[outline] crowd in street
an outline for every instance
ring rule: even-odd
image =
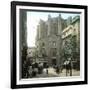
[[[34,63],[28,67],[28,78],[31,77],[29,78],[36,77],[37,74],[42,74],[43,72],[43,71],[47,73],[48,75],[48,64],[43,65],[43,63]]]
[[[49,63],[37,63],[35,62],[31,64],[29,62],[27,66],[27,64],[23,66],[23,78],[30,78],[37,77],[37,75],[43,74],[47,74],[48,76],[48,68],[51,67],[47,64]],[[59,74],[60,72],[60,68],[57,66],[55,66],[51,68],[54,68],[56,73]]]
[[[47,65],[49,64],[45,62],[46,63],[40,63],[42,62],[36,63],[38,62],[32,62],[34,63],[26,62],[28,63],[24,64],[23,69],[23,78],[33,78],[38,76],[36,75],[47,74],[47,77],[49,73],[48,72],[48,71],[51,66]],[[72,69],[71,68],[70,64],[66,65],[61,67],[56,65],[52,66],[52,67],[55,71],[58,75],[59,74],[63,72],[61,71],[64,69],[66,69],[66,73],[70,73],[68,72]]]
[[[32,62],[34,63],[30,63],[24,64],[23,69],[23,78],[32,78],[37,76],[37,74],[42,74],[43,72],[47,74],[48,74],[48,67],[49,67],[47,63],[40,63]]]

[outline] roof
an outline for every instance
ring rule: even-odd
[[[75,16],[72,20],[72,24],[76,22],[78,20],[80,20],[80,16]]]

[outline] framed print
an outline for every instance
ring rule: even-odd
[[[87,6],[77,5],[56,4],[48,3],[23,2],[13,1],[11,3],[11,88],[23,88],[40,87],[57,86],[74,85],[83,84],[87,84]]]

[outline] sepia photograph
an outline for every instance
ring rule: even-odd
[[[42,87],[55,86],[72,85],[83,84],[87,84],[87,6],[74,5],[56,4],[43,3],[23,2],[12,2],[11,5],[11,88],[21,88]]]
[[[21,33],[20,38],[20,45],[21,49],[20,53],[21,57],[21,78],[33,78],[58,77],[78,76],[80,76],[80,13],[58,12],[59,13],[55,12],[32,11],[20,10],[20,29]]]

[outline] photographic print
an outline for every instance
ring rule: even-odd
[[[12,2],[12,13],[12,18],[16,21],[12,21],[13,23],[12,27],[13,31],[13,40],[15,39],[17,41],[13,41],[13,48],[15,47],[15,49],[13,49],[13,58],[12,65],[11,69],[16,71],[12,71],[12,76],[11,80],[12,80],[11,84],[12,88],[29,87],[49,86],[72,85],[72,81],[76,84],[82,84],[87,83],[87,68],[86,66],[87,62],[87,58],[85,55],[85,51],[87,54],[86,47],[87,41],[86,39],[86,44],[83,43],[85,43],[84,39],[86,34],[87,28],[85,23],[87,23],[86,18],[87,20],[87,14],[85,10],[87,10],[87,6],[80,6],[76,5],[76,9],[74,5],[70,6],[74,8],[69,7],[70,5],[63,5],[59,6],[59,4],[32,3],[28,2]]]
[[[24,15],[22,19],[21,17],[21,22],[22,24],[22,20],[24,20],[25,25],[20,25],[22,26],[20,27],[24,29],[20,29],[22,30],[21,43],[23,49],[21,53],[22,53],[21,59],[22,61],[22,68],[21,72],[22,78],[29,78],[52,77],[56,76],[57,77],[76,76],[80,76],[80,14],[70,13],[64,13],[60,12],[60,13],[51,12],[29,11],[23,11],[25,12],[21,14]],[[26,18],[25,16],[26,13]],[[27,24],[26,22],[27,19]],[[23,27],[24,26],[25,26],[25,28]],[[22,10],[21,12],[23,12]],[[27,31],[26,29],[27,27]],[[27,47],[27,51],[26,49]],[[25,55],[26,53],[26,57]],[[24,46],[25,45],[27,46]]]

